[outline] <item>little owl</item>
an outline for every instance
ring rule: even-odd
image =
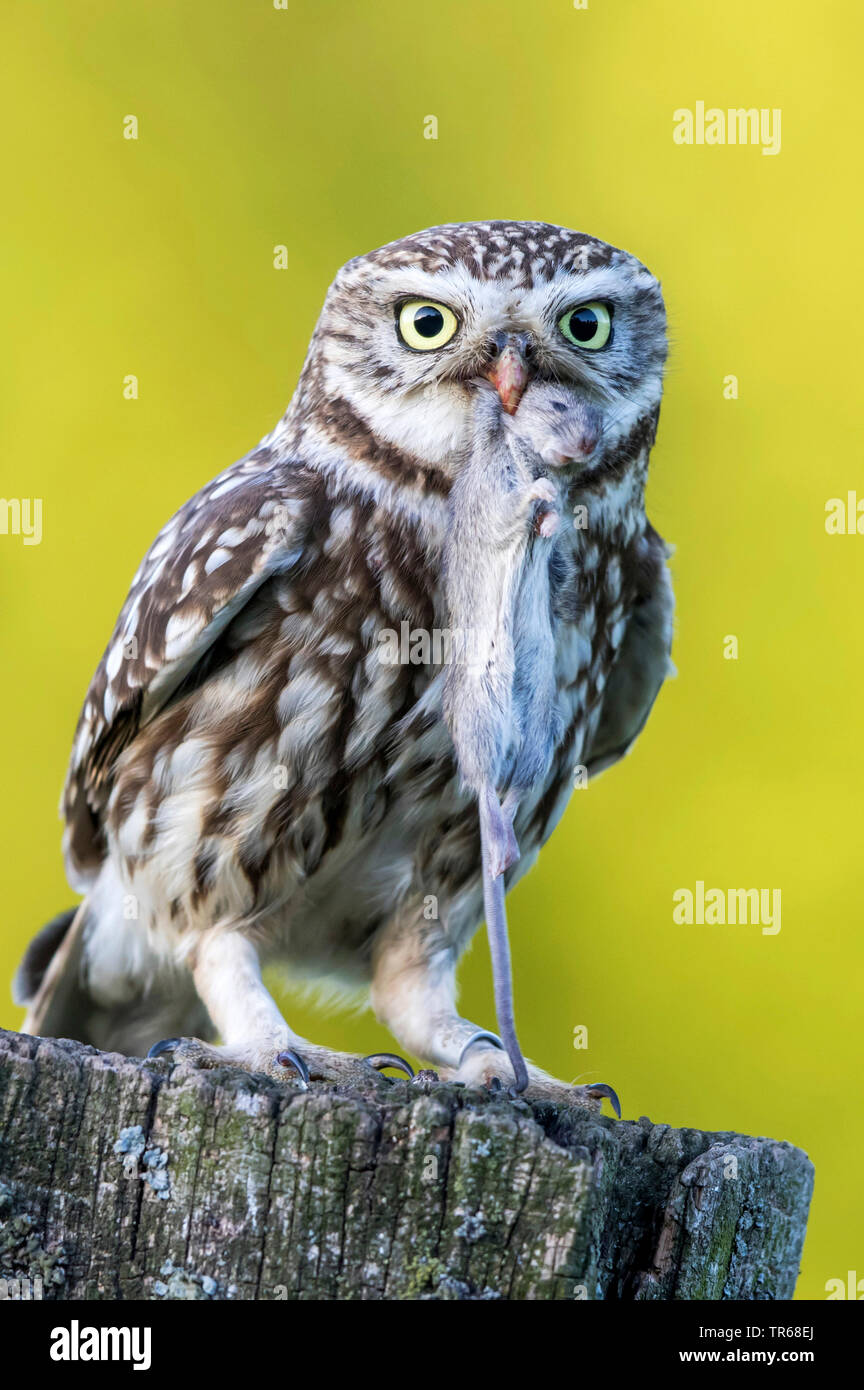
[[[84,902],[46,926],[30,945],[16,979],[16,998],[30,1007],[24,1030],[136,1055],[172,1050],[178,1060],[261,1071],[304,1085],[310,1076],[351,1083],[398,1059],[382,1053],[368,1060],[314,1045],[291,1030],[261,979],[263,965],[280,965],[290,978],[369,992],[373,1009],[404,1049],[450,1081],[523,1089],[527,1080],[511,1028],[500,1037],[456,1012],[455,965],[482,919],[503,915],[503,893],[531,866],[565,810],[577,772],[590,778],[623,756],[641,730],[668,670],[674,607],[665,545],[646,519],[643,492],[659,415],[666,344],[660,284],[636,258],[588,235],[533,222],[486,222],[434,227],[347,262],[327,294],[293,400],[280,423],[256,448],[201,489],[163,528],[143,560],[83,705],[63,799],[67,874]],[[535,516],[506,584],[531,586],[531,596],[499,602],[499,633],[522,627],[508,647],[516,666],[504,693],[532,730],[521,762],[500,719],[491,814],[500,818],[499,794],[512,819],[494,873],[481,840],[476,792],[461,774],[457,706],[461,684],[443,659],[385,659],[381,634],[449,632],[446,560],[451,529],[467,608],[495,583],[485,505],[453,511],[454,484],[471,462],[478,401],[498,441],[477,476],[494,497],[501,439],[518,439],[523,394],[522,470],[554,521]],[[598,1108],[609,1086],[567,1086],[529,1065],[526,1095]],[[576,443],[562,451],[527,408],[532,385],[546,414],[569,411]],[[496,960],[496,1000],[507,1009],[507,939]],[[531,652],[547,652],[535,694]]]

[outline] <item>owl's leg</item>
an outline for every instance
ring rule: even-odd
[[[456,992],[455,973],[456,955],[442,922],[425,920],[421,907],[415,903],[405,906],[399,916],[377,936],[374,947],[371,1003],[377,1019],[388,1028],[404,1049],[434,1067],[455,1074],[467,1053],[492,1051],[506,1058],[500,1038],[459,1015],[455,1003]]]
[[[425,920],[421,907],[407,908],[375,941],[371,1000],[378,1020],[388,1027],[406,1051],[437,1068],[443,1081],[454,1081],[470,1086],[512,1089],[517,1077],[501,1039],[459,1015],[456,1006],[455,966],[457,953],[442,923]],[[603,1098],[609,1098],[617,1113],[621,1113],[615,1092],[603,1083],[584,1086],[565,1084],[528,1063],[525,1097],[600,1111]]]
[[[304,1088],[310,1078],[342,1081],[365,1089],[379,1082],[374,1073],[378,1066],[400,1065],[401,1059],[373,1057],[369,1063],[359,1056],[341,1053],[312,1044],[291,1030],[262,980],[260,962],[255,943],[239,929],[212,929],[196,944],[192,964],[195,987],[223,1041],[219,1047],[191,1038],[167,1039],[155,1045],[148,1055],[157,1056],[170,1051],[177,1060],[204,1067],[234,1066],[244,1070],[262,1072],[283,1081],[296,1078]]]

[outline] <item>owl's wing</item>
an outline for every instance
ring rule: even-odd
[[[589,777],[600,773],[624,756],[642,729],[666,676],[675,673],[670,658],[673,633],[674,595],[666,561],[671,552],[657,532],[648,524],[642,540],[639,557],[639,590],[618,655],[606,684],[599,722],[586,754],[586,764]]]
[[[162,529],[141,564],[84,702],[77,728],[61,806],[66,822],[64,849],[70,882],[84,892],[103,858],[100,816],[109,796],[116,759],[140,729],[160,712],[182,683],[194,678],[194,670],[238,612],[270,576],[299,565],[321,484],[304,467],[275,460],[263,446],[204,486]]]

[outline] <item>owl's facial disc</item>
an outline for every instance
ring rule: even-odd
[[[537,223],[490,223],[431,229],[351,260],[340,272],[327,298],[308,367],[308,384],[318,402],[325,432],[330,431],[330,401],[344,399],[378,439],[447,472],[470,435],[480,382],[507,419],[513,419],[533,383],[558,383],[604,414],[603,430],[592,456],[615,447],[642,415],[658,407],[666,352],[663,304],[658,282],[634,257],[579,234]]]

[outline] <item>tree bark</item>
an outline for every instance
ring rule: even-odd
[[[0,1296],[69,1299],[507,1299],[789,1299],[794,1291],[813,1181],[813,1168],[803,1151],[775,1140],[627,1122],[440,1084],[393,1081],[373,1074],[364,1093],[314,1083],[308,1092],[229,1069],[207,1071],[107,1054],[73,1043],[0,1032],[0,1281]]]

